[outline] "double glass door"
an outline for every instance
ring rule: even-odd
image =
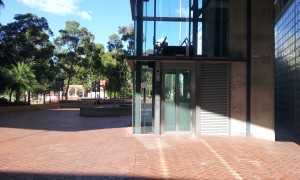
[[[187,133],[191,132],[191,98],[190,100],[191,94],[191,70],[187,69],[171,69],[169,70],[165,70],[163,74],[163,107],[162,105],[163,111],[163,121],[164,133]]]

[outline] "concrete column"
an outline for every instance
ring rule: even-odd
[[[230,134],[233,135],[246,135],[246,62],[233,62],[232,61],[230,70],[231,74],[231,105],[231,119],[230,123],[231,127],[231,131]]]
[[[246,26],[247,21],[246,14],[246,0],[229,0],[229,56],[231,57],[246,58],[247,48],[246,50],[247,30],[247,24]]]
[[[232,62],[230,69],[231,91],[230,95],[231,99],[230,121],[230,135],[246,135],[246,74],[247,70],[246,61],[244,62]],[[247,55],[247,0],[229,0],[229,36],[228,40],[229,50],[229,57],[245,59]]]
[[[275,99],[274,90],[274,29],[274,0],[252,0],[252,39],[251,66],[251,131],[251,135],[257,137],[271,140],[275,140],[274,125],[275,118],[274,113],[275,113],[274,106]]]

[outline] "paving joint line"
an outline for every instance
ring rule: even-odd
[[[209,150],[223,165],[224,166],[226,167],[231,174],[233,176],[237,179],[241,179],[239,180],[243,179],[240,175],[226,160],[215,150],[203,139],[201,139],[201,141]]]
[[[162,145],[159,139],[156,138],[156,141],[158,149],[160,162],[160,165],[164,178],[168,178],[169,177],[168,168],[166,164],[165,155],[163,150]]]

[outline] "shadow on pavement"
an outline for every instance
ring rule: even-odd
[[[5,113],[0,113],[0,127],[16,128],[25,129],[43,130],[56,131],[81,131],[99,129],[114,128],[131,127],[131,116],[111,117],[83,117],[79,115],[79,109],[74,110],[66,109],[61,110],[45,110],[29,111],[25,111]]]
[[[82,180],[127,180],[134,180],[132,179],[139,180],[153,180],[157,178],[145,177],[130,177],[114,175],[93,175],[67,174],[47,174],[27,173],[23,173],[13,172],[15,173],[7,172],[0,172],[0,179],[12,179],[16,180],[31,179],[37,180],[44,179],[50,180],[54,179],[65,180],[71,179]]]

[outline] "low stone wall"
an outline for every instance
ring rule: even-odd
[[[68,108],[80,108],[82,106],[89,106],[94,104],[94,102],[88,101],[78,101],[78,102],[62,103],[60,103],[60,107],[61,109]]]
[[[52,109],[57,109],[58,107],[58,105],[56,104],[48,104],[44,105],[32,105],[16,106],[6,106],[0,107],[0,112],[8,112],[25,111],[39,110]]]
[[[105,117],[122,116],[127,116],[132,115],[132,107],[130,106],[82,106],[84,107],[80,107],[80,114],[81,116],[92,117]]]
[[[24,111],[41,110],[54,109],[58,109],[58,104],[42,104],[40,105],[32,105],[14,106],[0,106],[0,112],[11,112]],[[84,101],[77,101],[79,102],[61,103],[60,102],[60,107],[61,109],[70,108],[79,108],[82,106],[87,106],[92,105],[95,103],[93,102],[88,101],[82,102]]]

